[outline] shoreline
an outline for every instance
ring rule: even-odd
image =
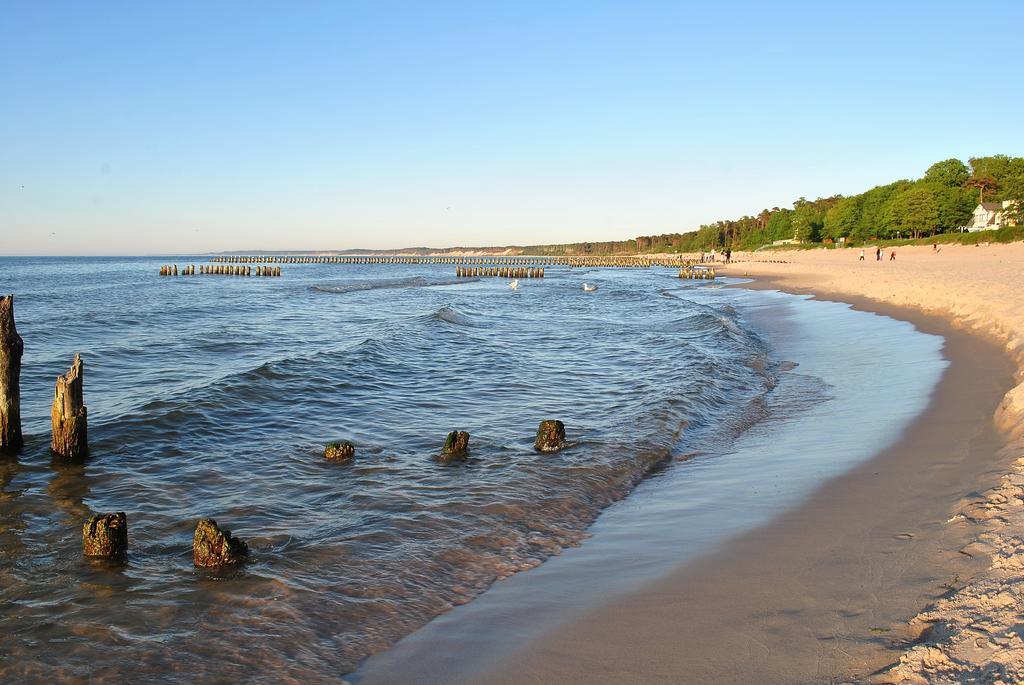
[[[1014,483],[1024,483],[1024,453],[1019,436],[1020,411],[1013,407],[1013,398],[1023,386],[1017,382],[1024,376],[1024,357],[1015,353],[1013,342],[1000,332],[978,327],[977,320],[965,321],[953,313],[939,309],[930,311],[829,289],[788,284],[780,277],[758,276],[752,282],[735,286],[809,295],[814,299],[846,302],[854,308],[912,322],[921,329],[917,320],[932,319],[962,335],[994,345],[1009,364],[1009,388],[1000,395],[991,416],[994,440],[981,454],[989,453],[991,471],[999,478],[981,493],[973,492],[948,502],[950,514],[947,524],[964,524],[968,542],[957,553],[979,559],[994,559],[993,564],[986,561],[977,573],[940,595],[901,626],[911,642],[897,660],[871,673],[856,672],[857,681],[877,685],[933,685],[939,683],[956,684],[967,678],[1010,676],[1008,682],[1019,682],[1023,675],[1019,663],[1021,654],[1017,653],[1003,662],[989,658],[955,663],[949,657],[953,643],[978,637],[965,624],[985,619],[984,614],[991,606],[984,595],[1004,591],[1004,581],[1019,582],[1019,578],[995,580],[992,571],[1007,566],[1015,566],[1019,561],[1006,562],[1007,544],[997,536],[996,528],[1005,526],[1007,509],[1024,503],[1024,489]],[[970,616],[953,617],[954,607],[968,604]],[[1018,638],[1015,650],[1023,646]]]
[[[576,622],[519,650],[480,682],[498,684],[537,682],[593,683],[658,682],[772,683],[833,682],[832,678],[865,678],[886,668],[919,637],[907,623],[924,607],[960,585],[956,577],[984,572],[984,557],[959,552],[982,532],[969,524],[946,526],[952,504],[995,486],[1011,461],[1007,455],[991,460],[1004,443],[990,419],[1012,382],[1012,361],[991,342],[954,327],[946,318],[846,295],[840,299],[858,309],[913,323],[920,330],[945,337],[944,356],[951,361],[924,412],[914,419],[897,442],[848,473],[826,481],[804,504],[728,544],[718,551],[629,596],[593,610]],[[948,577],[921,575],[921,565],[949,569]],[[963,450],[934,468],[933,453]],[[766,279],[739,287],[776,290],[780,287]],[[876,682],[917,682],[885,678]],[[933,471],[921,480],[923,466]]]
[[[992,418],[1003,440],[992,456],[1003,467],[997,484],[979,495],[951,504],[951,522],[972,522],[977,533],[966,551],[987,560],[987,568],[971,578],[965,586],[927,606],[909,621],[908,629],[922,637],[890,666],[867,681],[878,685],[953,685],[964,681],[1024,682],[1024,641],[1019,633],[1020,613],[1017,608],[1024,604],[1024,540],[1014,532],[1024,529],[1024,306],[1017,285],[1024,260],[1024,243],[976,247],[946,246],[937,252],[924,248],[902,248],[894,268],[875,268],[870,278],[864,278],[864,264],[856,266],[855,257],[840,250],[831,255],[787,253],[792,264],[770,264],[758,261],[745,262],[741,254],[735,268],[791,292],[814,291],[822,296],[844,298],[857,291],[873,306],[892,302],[945,317],[958,329],[998,345],[1013,364],[1013,387],[1001,398]]]
[[[964,482],[963,468],[943,462],[943,480],[927,479],[912,496],[904,496],[901,484],[920,471],[930,449],[954,439],[959,415],[957,386],[967,378],[987,380],[965,401],[973,406],[986,397],[992,406],[971,417],[972,423],[987,426],[998,397],[1010,384],[1011,363],[990,344],[951,328],[946,320],[896,308],[883,312],[866,301],[854,308],[913,322],[918,329],[944,335],[944,358],[952,359],[923,410],[902,431],[898,442],[884,449],[872,449],[870,458],[845,474],[827,478],[791,509],[691,560],[679,557],[663,580],[651,579],[614,597],[581,602],[582,607],[555,621],[538,617],[539,630],[523,630],[513,607],[516,595],[501,589],[502,601],[489,600],[490,608],[443,618],[441,623],[355,675],[354,682],[386,682],[401,675],[409,662],[418,662],[423,682],[459,683],[600,682],[819,682],[824,672],[840,672],[838,654],[855,651],[875,671],[893,662],[914,637],[900,627],[938,593],[950,563],[963,578],[983,568],[982,560],[957,553],[970,539],[969,531],[944,527],[951,499]],[[447,639],[438,635],[486,631],[489,613],[498,643],[511,634],[512,643],[489,655],[481,669],[445,661]],[[911,462],[882,474],[881,481],[894,489],[879,503],[864,505],[857,495],[879,494],[879,465],[893,454],[905,453],[908,443],[931,437],[931,447],[914,449]],[[800,656],[817,670],[795,673],[792,643],[808,635],[807,614],[815,611],[819,627],[829,634],[831,657],[823,657],[821,637],[811,640]],[[845,601],[843,612],[864,622],[859,634],[840,635],[835,624],[842,621],[828,600],[839,593],[836,584],[856,587],[859,596]],[[857,555],[843,557],[845,537],[821,523],[831,505],[830,523],[854,522]],[[766,618],[777,589],[800,576],[799,591],[777,610],[774,624]],[[870,556],[865,541],[874,533],[882,558],[865,578],[859,561]],[[977,475],[977,462],[962,464],[981,490],[999,477],[991,467]],[[935,557],[932,547],[936,533],[953,539],[952,559]],[[926,530],[904,524],[908,510],[916,511],[930,506]],[[806,599],[811,583],[806,568],[823,581],[816,604],[809,607]],[[914,560],[926,559],[932,576],[915,578]],[[532,591],[551,594],[553,581],[535,577]],[[738,627],[757,624],[769,631],[766,635],[741,635]],[[888,597],[874,597],[871,580],[887,583]],[[936,422],[952,427],[929,437],[928,426]],[[870,510],[874,524],[858,521],[861,508]],[[579,572],[572,580],[587,586],[595,579]],[[936,416],[937,400],[945,402],[946,416]],[[982,453],[998,440],[990,430]],[[817,564],[798,554],[820,552]],[[995,366],[986,371],[971,360]],[[901,558],[911,549],[911,563]],[[763,656],[751,645],[763,645]],[[769,669],[764,658],[776,660]],[[948,497],[935,495],[943,487]],[[917,592],[906,591],[916,581]]]

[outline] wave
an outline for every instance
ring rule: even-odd
[[[309,287],[312,291],[339,294],[361,291],[381,289],[416,287],[421,287],[427,283],[426,278],[416,276],[407,278],[393,279],[381,279],[363,280],[333,285],[318,284]]]
[[[392,289],[434,287],[454,285],[475,282],[480,279],[429,279],[419,276],[405,278],[391,279],[377,279],[363,280],[334,284],[318,284],[310,286],[311,291],[336,294],[383,289]]]
[[[451,307],[446,306],[440,308],[429,317],[433,319],[443,321],[453,325],[469,327],[475,327],[480,326],[475,320],[463,313]]]
[[[317,375],[316,366],[336,367],[342,360],[349,369],[381,368],[396,365],[403,356],[395,345],[412,334],[407,324],[395,322],[390,325],[380,327],[361,340],[344,342],[327,348],[294,351],[250,365],[184,383],[162,394],[161,398],[140,401],[94,421],[95,425],[116,431],[124,427],[135,427],[150,420],[159,421],[165,414],[190,408],[216,411],[231,405],[261,399],[244,389],[262,386],[267,383],[302,383],[318,377],[320,383],[328,380]],[[483,324],[471,316],[448,305],[427,314],[412,317],[412,321],[421,325],[439,322],[457,327],[480,328]],[[204,342],[204,350],[237,347],[237,341],[218,346]],[[231,388],[233,394],[227,395],[222,391]]]

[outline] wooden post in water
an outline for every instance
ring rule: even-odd
[[[83,524],[83,554],[88,557],[99,557],[109,559],[123,559],[127,553],[128,539],[127,519],[124,512],[94,515]]]
[[[17,333],[14,315],[14,295],[0,296],[0,451],[19,451],[23,446],[20,410],[20,380],[21,360],[24,348],[22,339]]]
[[[56,381],[55,394],[51,410],[52,428],[51,451],[60,456],[70,459],[84,458],[88,454],[87,431],[87,413],[83,398],[83,368],[80,356],[76,353],[71,368],[67,374],[58,377]]]
[[[245,560],[248,555],[248,547],[245,542],[233,536],[229,530],[220,529],[214,519],[202,519],[198,522],[194,535],[193,545],[194,565],[200,567],[216,567],[237,564]]]

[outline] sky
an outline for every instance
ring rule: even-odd
[[[685,230],[806,198],[854,193],[901,178],[917,178],[936,160],[996,154],[1024,155],[1024,54],[1012,28],[1024,25],[1023,2],[641,2],[176,2],[0,2],[0,254],[179,254],[214,251],[472,246],[612,240]]]

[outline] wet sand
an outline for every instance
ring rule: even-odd
[[[947,524],[953,503],[994,486],[1008,466],[993,458],[1003,443],[991,420],[1003,394],[1013,386],[1013,364],[996,344],[953,328],[946,319],[862,299],[842,297],[856,307],[913,323],[919,330],[946,338],[944,354],[950,361],[926,411],[909,426],[898,442],[851,472],[822,486],[803,506],[734,541],[722,549],[637,592],[595,610],[509,656],[479,683],[830,683],[865,676],[894,662],[915,636],[904,626],[919,610],[988,565],[988,560],[959,552],[978,531],[966,523]],[[774,288],[770,281],[763,280],[752,287]],[[884,369],[879,369],[879,384],[884,388]]]

